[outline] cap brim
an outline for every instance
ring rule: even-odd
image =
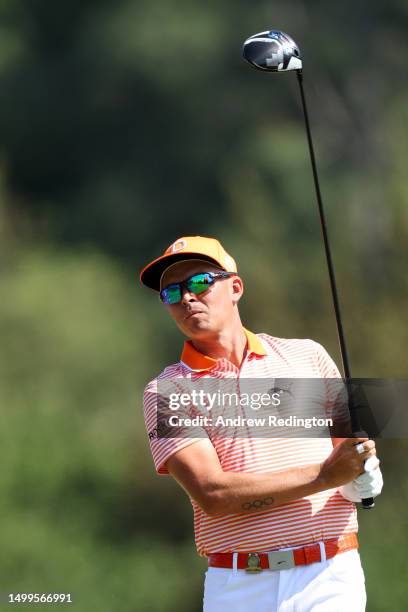
[[[223,269],[218,261],[208,256],[195,252],[188,252],[184,251],[177,253],[164,255],[158,258],[143,268],[140,274],[140,280],[142,284],[158,292],[160,291],[160,280],[165,270],[170,266],[178,261],[193,259],[198,259],[207,261]]]

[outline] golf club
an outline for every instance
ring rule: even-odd
[[[320,221],[334,307],[345,381],[348,394],[348,400],[353,434],[357,437],[367,437],[366,433],[361,430],[358,408],[355,404],[350,388],[351,378],[346,342],[343,327],[332,259],[317,170],[309,120],[303,84],[303,62],[299,47],[290,36],[280,30],[268,30],[249,37],[243,44],[243,57],[250,65],[259,70],[270,72],[279,72],[296,71],[300,92],[305,123]],[[370,498],[362,499],[362,504],[365,509],[374,507],[374,500]]]

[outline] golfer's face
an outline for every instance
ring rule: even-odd
[[[216,333],[222,330],[225,324],[229,319],[242,293],[242,282],[238,276],[217,280],[205,291],[197,295],[184,288],[182,290],[182,300],[177,304],[165,306],[182,332],[190,338],[204,337],[210,333]],[[161,286],[166,287],[167,285],[184,281],[195,274],[207,272],[220,272],[219,268],[204,262],[190,262],[186,261],[169,268],[162,280]]]

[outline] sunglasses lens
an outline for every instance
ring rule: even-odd
[[[160,293],[160,297],[163,303],[168,304],[174,304],[178,303],[181,299],[181,293],[179,285],[171,285],[163,289]]]
[[[194,294],[198,294],[207,290],[210,285],[214,282],[211,276],[207,272],[202,274],[198,274],[194,276],[189,279],[187,284],[188,290],[194,293]]]
[[[208,273],[201,273],[193,276],[183,283],[177,283],[164,288],[160,292],[160,297],[163,303],[172,305],[180,302],[182,298],[182,293],[181,286],[186,286],[189,291],[195,294],[198,294],[207,290],[209,286],[213,284],[214,278]]]

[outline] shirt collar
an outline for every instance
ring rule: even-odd
[[[195,348],[190,339],[184,343],[184,345],[180,361],[190,369],[199,372],[212,369],[217,363],[218,360],[210,357],[200,352]],[[253,333],[244,328],[244,331],[247,338],[247,356],[252,353],[258,356],[265,356],[267,353],[260,339]]]

